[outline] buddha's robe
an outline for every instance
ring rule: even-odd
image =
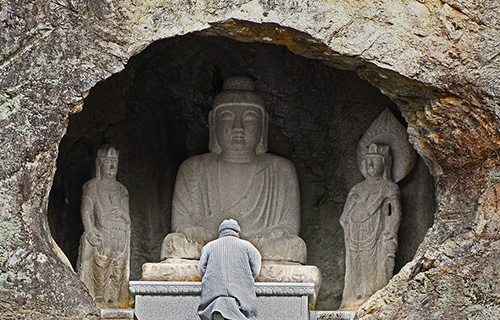
[[[368,190],[364,187],[364,182],[358,184],[352,188],[348,196],[340,222],[343,228],[346,245],[346,265],[345,284],[341,309],[357,308],[372,295],[387,284],[393,275],[395,253],[397,248],[397,233],[401,217],[400,206],[400,191],[398,185],[390,181],[384,180],[378,190]]]
[[[237,220],[242,228],[242,238],[248,239],[260,250],[264,260],[287,261],[305,263],[306,255],[305,243],[298,236],[300,228],[300,201],[298,179],[293,164],[286,159],[270,154],[258,155],[254,161],[244,164],[227,163],[221,159],[219,154],[207,153],[187,159],[179,169],[174,192],[172,211],[172,229],[178,234],[171,234],[165,239],[162,254],[162,259],[174,257],[193,259],[199,259],[203,244],[187,242],[182,232],[185,228],[198,226],[207,229],[212,235],[212,239],[216,239],[218,227],[223,220],[230,218]],[[227,177],[231,171],[234,175]]]

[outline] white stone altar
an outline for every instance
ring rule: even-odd
[[[199,302],[201,289],[201,282],[148,281],[130,281],[130,291],[135,297],[135,319],[140,320],[189,320],[198,319],[197,310]],[[287,283],[265,282],[255,282],[258,305],[259,319],[270,320],[308,320],[310,303],[316,300],[314,283]]]

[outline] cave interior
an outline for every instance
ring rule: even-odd
[[[320,310],[338,309],[342,298],[345,252],[343,234],[339,221],[348,192],[355,184],[363,180],[356,161],[356,148],[360,139],[370,125],[384,109],[388,108],[402,123],[407,124],[397,105],[354,71],[337,69],[328,64],[294,54],[285,46],[255,42],[246,43],[220,36],[194,34],[157,41],[129,60],[124,70],[98,83],[85,99],[82,112],[70,116],[67,132],[60,143],[55,177],[49,200],[48,217],[52,235],[75,268],[83,227],[80,216],[80,201],[83,184],[93,177],[96,152],[103,143],[111,143],[121,152],[117,180],[126,186],[130,194],[131,238],[131,280],[140,280],[142,263],[158,261],[163,238],[170,230],[171,201],[177,170],[181,162],[191,156],[208,152],[208,115],[214,98],[222,89],[223,80],[232,76],[247,76],[254,80],[256,89],[263,98],[270,116],[268,144],[269,152],[290,159],[296,165],[301,191],[302,223],[300,236],[305,240],[308,250],[308,263],[319,267],[324,277],[316,307]],[[432,222],[436,207],[433,177],[419,156],[415,168],[399,185],[401,189],[403,215],[399,232],[399,250],[397,254],[395,272],[411,260]]]

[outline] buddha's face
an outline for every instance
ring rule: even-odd
[[[118,159],[110,158],[102,158],[100,164],[100,173],[102,178],[113,179],[117,178],[116,177],[118,166]]]
[[[262,110],[255,106],[233,106],[229,105],[220,107],[216,109],[215,120],[215,129],[217,141],[223,151],[255,151],[261,139],[262,129],[262,119],[263,117]]]
[[[369,177],[382,177],[384,172],[384,159],[380,156],[367,156],[365,162],[366,160],[366,171]]]

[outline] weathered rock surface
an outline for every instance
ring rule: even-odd
[[[47,222],[48,195],[52,185],[59,143],[66,130],[69,115],[80,110],[85,93],[100,81],[121,70],[131,56],[137,54],[153,41],[201,30],[243,41],[258,41],[285,45],[298,55],[322,60],[335,67],[356,71],[395,102],[407,120],[412,143],[435,178],[437,207],[434,226],[428,233],[414,259],[387,286],[370,299],[356,317],[363,319],[437,318],[445,312],[457,319],[498,318],[498,212],[499,126],[500,104],[499,5],[496,0],[460,2],[452,0],[359,2],[266,0],[262,1],[88,1],[82,0],[40,1],[3,1],[0,7],[0,249],[0,310],[3,318],[93,318],[98,314],[88,294],[64,259],[51,237]]]

